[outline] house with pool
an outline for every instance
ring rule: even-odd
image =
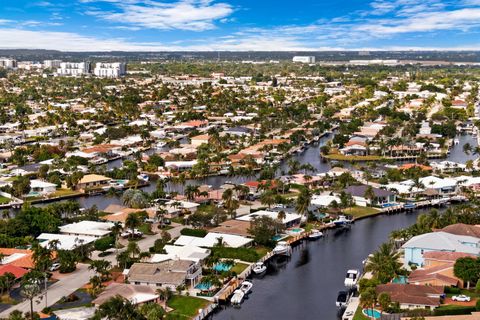
[[[452,252],[457,252],[470,254],[476,256],[480,256],[480,239],[476,237],[451,234],[446,232],[440,231],[442,232],[435,232],[423,234],[412,238],[403,245],[404,253],[404,266],[407,267],[411,264],[423,267],[425,263],[424,253],[433,251]]]

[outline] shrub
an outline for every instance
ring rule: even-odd
[[[458,315],[469,314],[476,311],[476,307],[472,306],[449,306],[445,307],[440,307],[436,309],[435,308],[434,314],[435,316],[454,315]]]
[[[197,229],[185,228],[180,231],[181,235],[197,237],[203,238],[204,237],[208,234],[208,231],[203,229]]]
[[[444,293],[445,292],[447,294],[459,294],[461,293],[461,289],[460,288],[452,287],[445,287]]]
[[[237,259],[248,262],[254,262],[258,261],[261,257],[254,249],[248,248],[241,248],[219,247],[214,247],[210,250],[212,251],[212,255],[216,256],[220,258],[229,259]]]

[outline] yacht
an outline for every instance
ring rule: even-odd
[[[259,262],[255,263],[252,270],[253,270],[253,273],[258,274],[256,275],[264,273],[267,269],[267,266],[262,262]]]
[[[236,290],[235,290],[233,295],[230,300],[230,302],[234,305],[240,305],[242,302],[245,296],[245,294],[242,290],[238,289]]]
[[[350,288],[356,287],[357,286],[360,274],[358,270],[352,269],[351,269],[347,271],[347,272],[344,283],[345,287]]]
[[[320,231],[316,229],[312,229],[310,235],[307,237],[312,240],[316,240],[322,237],[323,235],[324,234]]]
[[[352,223],[352,220],[347,218],[347,217],[343,215],[339,215],[337,219],[332,221],[332,223],[336,225],[336,226],[340,226],[350,224]]]
[[[248,295],[250,293],[253,286],[253,283],[249,281],[244,281],[240,287],[240,290],[246,295]]]
[[[338,307],[342,307],[347,305],[348,293],[345,291],[339,291],[337,296],[336,305]]]
[[[289,255],[290,253],[290,247],[287,242],[283,241],[279,241],[277,244],[277,246],[273,249],[273,253],[276,255]]]

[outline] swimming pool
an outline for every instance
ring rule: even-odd
[[[232,267],[232,265],[224,263],[219,263],[215,265],[213,269],[216,271],[220,272],[224,272],[229,271]]]
[[[279,241],[287,237],[287,235],[283,234],[278,234],[280,235],[276,235],[272,237],[272,240],[277,242],[278,241]]]
[[[369,318],[379,319],[381,316],[381,312],[375,309],[363,309],[362,313],[366,316],[371,317]]]
[[[395,203],[384,203],[382,204],[381,205],[382,208],[386,208],[396,206],[398,205]]]
[[[195,288],[203,291],[209,290],[211,288],[211,284],[209,283],[200,283],[196,285]]]
[[[403,276],[399,276],[395,277],[392,281],[393,283],[400,284],[407,284],[407,277]]]
[[[304,232],[305,230],[302,228],[291,228],[293,229],[288,229],[286,232],[287,234],[292,235],[298,235]]]

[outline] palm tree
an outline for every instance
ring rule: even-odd
[[[127,217],[125,221],[125,226],[131,230],[131,235],[132,237],[134,233],[134,229],[141,225],[141,221],[138,214],[134,213],[130,213]]]
[[[128,252],[132,255],[132,259],[135,259],[136,255],[140,254],[140,249],[137,243],[138,242],[133,241],[129,241],[127,248],[127,252]]]
[[[30,320],[34,320],[33,301],[37,295],[38,296],[41,292],[41,289],[38,283],[39,282],[34,279],[29,279],[27,280],[21,284],[21,294],[30,301]]]
[[[301,215],[305,217],[307,213],[311,203],[311,199],[312,195],[309,189],[306,188],[302,189],[302,190],[297,198],[296,205],[296,211]]]
[[[195,197],[199,196],[200,192],[199,187],[197,186],[192,185],[188,185],[185,189],[185,195],[188,201],[192,201],[196,198]]]
[[[366,272],[370,272],[380,280],[380,282],[385,283],[389,281],[399,274],[401,267],[401,263],[399,263],[400,254],[395,250],[393,243],[389,242],[387,243],[383,243],[375,253],[369,258],[365,268]]]
[[[272,190],[267,190],[261,194],[260,199],[261,203],[268,206],[268,208],[271,208],[272,205],[276,203],[276,195],[274,191]]]

